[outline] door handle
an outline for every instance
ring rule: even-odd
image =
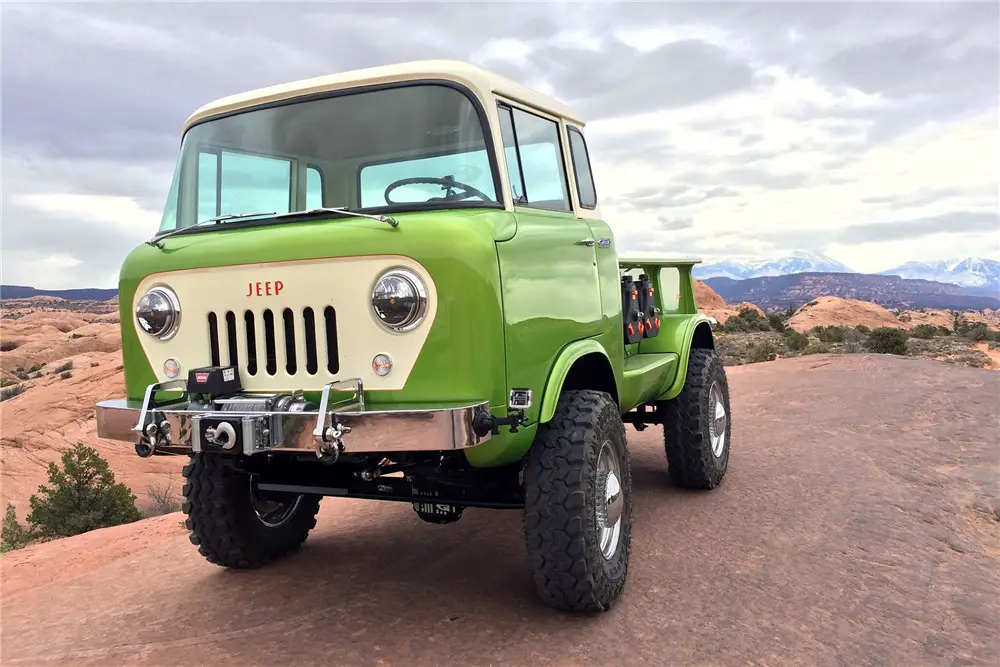
[[[594,246],[596,242],[593,238],[585,238],[576,242],[576,244],[590,247]]]

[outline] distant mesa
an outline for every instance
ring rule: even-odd
[[[0,285],[0,299],[4,300],[15,299],[23,299],[39,297],[52,297],[74,301],[105,301],[118,296],[118,289],[102,289],[90,288],[55,290],[43,290],[28,286],[10,285]]]
[[[894,276],[906,279],[921,280],[960,286],[967,295],[1000,298],[1000,261],[990,259],[969,257],[960,259],[921,262],[911,261],[894,268],[871,274],[860,274],[844,264],[822,254],[798,251],[785,257],[771,260],[724,261],[696,265],[693,271],[694,277],[704,280],[715,278],[726,278],[737,280],[806,273],[821,273]]]

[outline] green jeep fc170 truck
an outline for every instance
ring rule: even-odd
[[[99,437],[134,442],[138,455],[185,454],[184,510],[192,541],[207,560],[225,567],[258,567],[298,549],[314,526],[321,496],[407,501],[427,523],[457,522],[466,507],[523,510],[526,543],[538,593],[547,604],[563,610],[603,611],[615,604],[626,582],[631,540],[633,488],[624,424],[663,426],[669,478],[686,487],[715,488],[727,469],[731,428],[728,384],[707,317],[696,311],[690,260],[619,257],[610,228],[601,216],[580,118],[572,108],[468,63],[433,61],[374,68],[251,91],[209,103],[188,118],[159,232],[127,256],[120,271],[120,306],[126,397],[96,405]]]

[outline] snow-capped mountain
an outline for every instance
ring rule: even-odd
[[[904,278],[929,280],[959,285],[965,287],[994,292],[1000,290],[1000,261],[989,259],[968,257],[959,259],[925,262],[909,261],[896,268],[878,272],[882,275],[896,275]]]
[[[736,280],[810,272],[855,273],[852,269],[840,262],[822,254],[803,251],[796,251],[787,256],[769,260],[731,260],[695,265],[693,272],[694,277],[701,279],[717,277],[726,277]]]

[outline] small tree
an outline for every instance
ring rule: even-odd
[[[871,352],[881,354],[890,354],[905,355],[907,351],[907,346],[908,334],[904,330],[892,327],[879,327],[871,331],[868,336],[866,343],[867,349]]]
[[[29,543],[33,537],[30,532],[20,525],[17,519],[14,504],[8,503],[2,526],[2,531],[0,531],[0,552],[5,552],[23,547]]]
[[[935,337],[939,332],[938,327],[933,325],[924,323],[925,324],[919,324],[912,329],[911,334],[914,338],[927,339]]]
[[[116,482],[107,462],[93,449],[79,442],[72,448],[62,454],[62,471],[52,462],[48,467],[49,488],[43,485],[39,486],[39,496],[32,495],[30,499],[31,511],[27,517],[28,523],[43,537],[65,537],[104,527],[118,525],[139,520],[141,516],[135,504],[135,497],[126,485]]]

